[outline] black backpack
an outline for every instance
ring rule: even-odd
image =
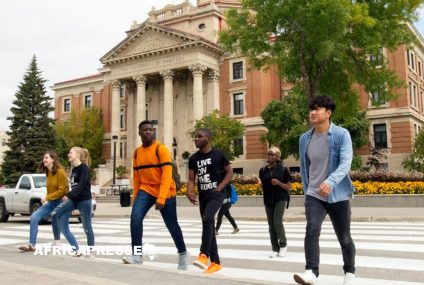
[[[176,186],[176,191],[180,190],[182,186],[182,184],[180,176],[178,172],[178,168],[175,161],[171,158],[171,162],[167,162],[161,163],[160,160],[159,153],[158,155],[159,148],[162,144],[159,143],[156,148],[155,153],[159,161],[159,164],[153,165],[145,165],[135,166],[132,168],[136,171],[142,169],[150,168],[155,167],[161,167],[167,165],[171,165],[172,167],[172,177],[174,182]],[[134,153],[134,159],[136,162],[137,154],[137,148]]]

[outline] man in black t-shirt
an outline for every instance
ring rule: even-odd
[[[214,217],[222,205],[225,197],[225,188],[231,181],[233,172],[229,162],[223,152],[212,148],[210,144],[211,134],[210,129],[200,129],[195,135],[194,140],[196,147],[200,150],[189,158],[189,178],[187,192],[187,196],[191,203],[195,204],[199,204],[200,212],[202,219],[202,243],[200,249],[200,254],[193,264],[202,269],[206,269],[205,273],[212,273],[221,269],[215,233],[215,224]],[[194,187],[196,176],[199,193],[199,200],[194,192]],[[211,263],[208,267],[210,258]]]

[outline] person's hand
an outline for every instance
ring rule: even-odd
[[[279,184],[279,180],[274,178],[275,179],[271,179],[271,183],[274,187],[275,186]]]
[[[155,210],[162,210],[164,207],[164,205],[157,202],[156,202],[155,206]]]
[[[46,204],[48,202],[44,199],[40,199],[42,200],[40,201],[42,205]]]
[[[189,200],[193,205],[197,205],[198,204],[198,200],[197,196],[193,193],[191,192],[187,192],[187,194],[186,195]]]
[[[67,196],[63,196],[62,201],[65,202],[69,199]]]
[[[324,182],[320,185],[320,190],[319,194],[324,197],[328,197],[332,190],[330,185],[328,183]]]

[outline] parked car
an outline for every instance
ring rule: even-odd
[[[23,215],[30,215],[35,212],[38,208],[42,206],[41,200],[45,198],[47,190],[46,189],[46,178],[45,174],[23,174],[20,178],[15,188],[6,188],[0,189],[0,222],[7,222],[10,215],[20,214]],[[96,205],[95,195],[93,193],[92,206],[92,215],[94,216]],[[77,217],[80,221],[78,210],[72,212],[72,216]]]

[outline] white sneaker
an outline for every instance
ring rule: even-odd
[[[270,258],[274,258],[278,257],[279,252],[277,252],[273,251],[269,256]]]
[[[284,257],[287,253],[287,246],[283,248],[280,248],[278,255],[278,257]]]
[[[355,280],[355,275],[352,273],[347,272],[345,275],[344,280],[344,281],[343,285],[353,285]]]
[[[132,256],[123,257],[122,260],[124,264],[142,264],[143,262],[142,256],[138,255],[130,255]]]
[[[182,270],[188,270],[189,257],[189,253],[187,252],[186,252],[179,255],[179,262],[177,268],[177,269]]]
[[[316,275],[311,271],[313,270],[306,270],[305,273],[301,274],[296,273],[296,274],[293,275],[295,282],[299,283],[297,284],[308,285],[317,285],[318,283],[318,281]]]

